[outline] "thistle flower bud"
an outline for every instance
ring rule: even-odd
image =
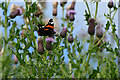
[[[68,18],[69,16],[70,21],[74,21],[75,19],[74,14],[75,14],[77,13],[73,10],[69,10],[67,13]]]
[[[53,11],[53,16],[57,16],[57,8],[54,8]]]
[[[95,19],[91,19],[93,18],[89,19],[88,24],[89,22],[88,32],[90,35],[94,35],[95,31]]]
[[[15,11],[10,13],[10,18],[14,19],[19,13],[19,11],[17,10]]]
[[[72,4],[71,5],[70,10],[74,10],[75,8],[75,0],[73,0]]]
[[[67,2],[67,0],[61,0],[60,5],[63,7]]]
[[[15,18],[17,16],[21,16],[23,13],[24,9],[21,7],[14,4],[12,4],[10,10],[10,16],[11,18]]]
[[[61,37],[64,38],[66,37],[66,31],[64,30],[62,30],[60,34]]]
[[[67,31],[66,27],[63,27],[63,31],[64,29],[67,33]]]
[[[52,50],[52,42],[54,42],[54,38],[52,37],[48,37],[44,40],[47,42],[46,47],[47,50]]]
[[[97,24],[96,31],[96,35],[98,38],[102,38],[103,36],[103,30],[101,26],[99,25],[101,24]]]
[[[112,8],[114,4],[113,1],[114,0],[110,0],[108,3],[108,7],[111,8]]]
[[[53,8],[57,8],[58,4],[57,0],[56,2],[55,0],[53,3]]]
[[[68,37],[68,41],[69,43],[73,43],[74,39],[72,35],[69,35]]]
[[[61,37],[64,38],[66,37],[67,29],[64,27],[60,34]]]
[[[14,59],[14,64],[17,64],[18,62],[18,60],[15,54]]]
[[[38,37],[38,52],[39,54],[43,54],[44,53],[43,40],[41,37]]]
[[[44,40],[47,42],[54,42],[55,41],[53,37],[48,37]]]
[[[74,14],[71,14],[69,17],[70,21],[74,21],[75,19]]]
[[[52,50],[52,42],[51,41],[47,41],[46,48],[48,50]]]

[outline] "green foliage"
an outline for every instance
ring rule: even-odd
[[[26,1],[26,8],[23,14],[23,17],[28,18],[29,24],[28,24],[26,20],[24,24],[17,25],[17,21],[13,20],[15,19],[8,18],[7,12],[9,3],[5,2],[1,2],[3,3],[0,3],[0,6],[4,12],[5,19],[4,20],[0,20],[0,22],[5,30],[6,31],[2,33],[8,34],[7,30],[10,25],[11,27],[9,30],[9,36],[5,36],[3,37],[2,38],[0,34],[0,38],[2,40],[0,43],[0,47],[4,49],[4,52],[0,54],[1,58],[0,62],[3,64],[0,67],[2,67],[2,78],[73,78],[71,77],[78,78],[88,78],[92,79],[103,78],[118,78],[118,64],[116,63],[117,57],[120,57],[119,52],[119,48],[118,37],[115,33],[116,31],[116,25],[113,19],[110,15],[111,14],[104,14],[104,16],[108,19],[106,25],[105,29],[106,31],[103,35],[103,36],[96,44],[95,39],[97,40],[99,39],[95,36],[90,36],[90,39],[84,41],[80,40],[79,41],[77,36],[74,37],[74,39],[73,43],[69,43],[67,39],[69,35],[73,35],[74,27],[75,22],[71,22],[63,17],[63,18],[60,19],[64,21],[61,23],[62,27],[66,27],[68,31],[65,38],[63,38],[60,36],[53,36],[56,41],[52,43],[52,50],[47,50],[45,47],[47,43],[45,42],[46,36],[40,36],[43,40],[43,44],[44,52],[42,55],[37,52],[38,50],[38,43],[36,35],[34,35],[34,33],[38,28],[36,27],[40,24],[45,26],[44,17],[43,15],[37,17],[33,15],[37,12],[38,12],[38,8],[36,2],[30,4]],[[113,38],[115,42],[117,45],[113,48],[111,43],[109,41],[105,41],[104,38],[106,34],[110,28],[111,25],[111,33],[115,34],[114,37],[116,38]],[[87,11],[86,9],[85,12],[85,21],[87,21],[87,25],[88,25],[88,21],[91,16]],[[67,54],[68,59],[69,59],[68,63],[66,63],[65,58]],[[117,8],[114,7],[114,9],[111,13],[116,11],[119,8],[115,7]],[[93,64],[97,64],[97,69],[93,68]],[[18,61],[15,65],[16,60],[14,56],[12,55],[16,56]],[[85,48],[89,43],[89,49]],[[64,22],[66,22],[68,26],[65,26]],[[27,28],[23,28],[26,24]],[[32,49],[32,51],[29,50]],[[94,62],[96,61],[97,63]]]

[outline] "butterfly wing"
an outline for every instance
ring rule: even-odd
[[[50,19],[48,23],[44,28],[43,25],[39,25],[38,35],[41,36],[53,36],[56,32],[54,30],[54,26],[53,19]]]

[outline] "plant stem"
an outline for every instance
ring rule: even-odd
[[[93,45],[94,35],[91,35],[90,38],[89,51],[91,49]],[[91,53],[90,51],[88,57],[87,62],[85,68],[85,73],[87,70],[88,66],[91,54]]]
[[[90,15],[90,19],[91,18],[91,14],[88,3],[87,2],[86,0],[85,3],[87,7],[88,11]]]
[[[116,9],[111,19],[113,20],[114,17],[117,11],[117,9]]]
[[[5,39],[7,42],[7,21],[8,23],[7,18],[7,10],[3,12],[5,12],[5,24],[4,22],[5,30]],[[6,49],[7,43],[5,41],[4,53],[6,53]],[[9,1],[8,3],[6,2],[5,1],[5,5],[8,10]]]
[[[98,2],[96,2],[96,9],[95,14],[95,18],[96,20],[98,9]]]

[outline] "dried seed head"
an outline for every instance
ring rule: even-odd
[[[48,50],[52,50],[52,42],[51,41],[47,41],[46,48]]]
[[[15,11],[16,11],[19,6],[15,5],[16,4],[12,4],[10,8],[10,13],[14,12]]]
[[[53,11],[53,16],[57,16],[57,8],[54,8]]]
[[[67,0],[61,0],[60,5],[63,7],[67,2]]]
[[[15,54],[14,59],[14,64],[17,64],[18,62],[18,60]]]
[[[71,4],[67,6],[67,12],[70,10]]]
[[[75,8],[75,0],[73,0],[72,4],[71,5],[70,10],[74,10]]]
[[[56,2],[55,0],[53,3],[53,8],[57,8],[58,4],[57,0]]]
[[[71,36],[68,36],[68,41],[69,43],[73,43],[74,39],[73,36],[69,35]]]
[[[114,6],[113,0],[110,0],[108,3],[108,7],[111,8]]]

